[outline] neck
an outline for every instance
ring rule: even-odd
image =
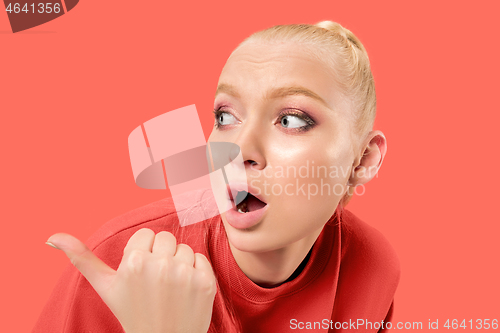
[[[321,228],[310,235],[282,248],[266,252],[253,253],[241,251],[237,249],[229,242],[230,249],[236,262],[245,275],[256,284],[262,287],[275,287],[283,283],[293,275],[293,278],[300,273],[297,270],[308,254],[323,228]]]

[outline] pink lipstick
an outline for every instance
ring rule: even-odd
[[[228,192],[228,198],[231,202],[232,208],[225,212],[225,216],[229,224],[235,228],[242,229],[250,228],[260,222],[263,216],[267,210],[268,206],[263,197],[254,189],[244,184],[231,184],[227,186]]]

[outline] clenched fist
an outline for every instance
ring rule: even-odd
[[[175,333],[186,332],[207,333],[210,324],[214,299],[216,292],[216,280],[208,259],[200,253],[195,253],[187,244],[177,244],[175,236],[164,230],[156,234],[150,229],[144,228],[137,231],[129,240],[124,250],[122,261],[116,271],[108,266],[90,251],[86,245],[71,235],[62,233],[52,235],[47,241],[66,253],[72,263],[85,277],[117,318],[127,333]]]

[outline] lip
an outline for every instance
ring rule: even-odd
[[[227,199],[232,201],[233,202],[229,196],[229,192],[234,197],[237,192],[240,191],[246,191],[261,201],[267,204],[266,200],[263,197],[259,190],[245,183],[230,183],[226,186],[227,190]]]
[[[225,216],[229,224],[233,227],[237,229],[244,229],[249,228],[255,225],[260,222],[263,216],[267,210],[269,205],[263,199],[261,193],[257,194],[258,190],[244,183],[230,183],[227,187],[227,199],[231,201],[232,208],[225,212]],[[258,199],[267,204],[260,209],[253,211],[245,213],[239,213],[233,200],[230,199],[229,194],[237,193],[239,191],[246,191],[254,196]]]

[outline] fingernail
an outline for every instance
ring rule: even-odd
[[[57,247],[53,244],[49,242],[44,243],[56,249],[60,249]]]

